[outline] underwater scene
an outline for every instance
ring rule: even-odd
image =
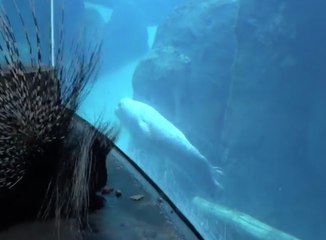
[[[84,226],[88,210],[101,209],[95,196],[111,178],[125,177],[127,189],[129,178],[117,168],[115,173],[105,168],[106,157],[114,147],[118,148],[157,186],[200,235],[197,239],[218,240],[326,240],[326,140],[326,26],[326,1],[278,0],[1,0],[0,29],[0,196],[0,215],[16,218],[6,206],[13,204],[16,213],[31,208],[37,209],[37,216],[45,219],[76,216],[79,225]],[[81,239],[193,239],[174,235],[174,228],[160,218],[152,221],[156,229],[163,229],[164,235],[148,234],[123,237],[116,235],[87,236]],[[99,228],[107,228],[106,223],[121,214],[140,218],[141,214],[120,203],[121,210],[106,209],[96,221]],[[2,225],[7,227],[7,217],[0,220],[0,239],[21,239],[8,233],[1,234]],[[30,194],[38,196],[22,204],[21,199]],[[128,224],[118,225],[119,231],[127,231]],[[135,195],[137,200],[147,204],[142,195]],[[113,206],[119,206],[119,201],[114,200]],[[75,239],[68,234],[64,239]],[[84,120],[91,124],[84,127]],[[44,236],[35,239],[51,239]],[[68,203],[60,205],[61,199]]]

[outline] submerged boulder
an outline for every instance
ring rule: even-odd
[[[158,29],[153,48],[137,67],[133,77],[134,98],[159,108],[161,112],[175,123],[183,127],[183,130],[209,158],[212,158],[216,147],[206,143],[213,142],[220,135],[231,76],[231,71],[236,49],[236,41],[234,28],[237,17],[238,5],[237,1],[195,0],[186,3],[175,10]],[[202,136],[208,136],[203,140]]]
[[[153,49],[138,66],[133,77],[134,98],[152,105],[181,129],[201,152],[212,162],[220,160],[224,166],[226,176],[222,182],[225,190],[222,199],[228,205],[254,215],[272,225],[304,239],[313,236],[319,239],[326,238],[322,227],[325,220],[325,199],[324,188],[326,165],[324,160],[326,155],[324,140],[326,135],[325,120],[325,71],[324,62],[326,51],[324,44],[326,39],[325,18],[324,10],[326,3],[277,0],[266,1],[254,0],[243,1],[205,0],[192,0],[175,10],[170,16],[158,29]],[[316,224],[316,215],[319,220]]]

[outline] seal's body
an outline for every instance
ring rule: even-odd
[[[129,131],[134,140],[134,142],[139,143],[142,148],[150,149],[151,153],[163,156],[168,156],[172,164],[179,173],[186,176],[189,184],[195,184],[202,181],[208,191],[215,191],[214,188],[221,187],[217,177],[222,173],[219,169],[211,165],[209,161],[204,157],[196,147],[191,144],[191,143],[181,131],[152,107],[144,103],[127,98],[123,98],[120,102],[117,107],[115,112],[122,123]]]

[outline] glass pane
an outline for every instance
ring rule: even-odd
[[[307,3],[291,0],[252,1],[236,0],[77,0],[64,2],[64,41],[80,41],[87,50],[88,42],[96,44],[103,39],[101,69],[89,93],[77,112],[97,127],[99,121],[114,122],[121,128],[117,144],[169,197],[206,239],[325,239],[324,223],[326,219],[324,177],[326,148],[324,139],[326,134],[325,92],[326,87],[324,62],[326,55],[325,3],[320,0]],[[43,39],[51,39],[49,28],[51,20],[49,2],[38,0],[36,10],[40,22],[41,48],[49,42]],[[62,4],[55,0],[54,11],[55,51],[59,51]],[[11,2],[2,0],[14,28],[22,28],[21,22],[11,16],[16,14]],[[24,31],[17,31],[16,42],[22,53],[31,51],[26,43]],[[26,5],[18,5],[23,15],[28,15],[25,25],[36,27]],[[51,60],[50,51],[45,52],[41,60],[45,65]],[[30,54],[37,60],[37,53],[34,48]],[[31,42],[37,42],[36,35],[31,34]],[[67,59],[73,59],[77,56],[67,54]],[[72,47],[67,43],[63,52]],[[5,39],[0,43],[5,46]]]
[[[295,239],[291,235],[304,239],[325,239],[323,224],[326,217],[324,180],[325,164],[325,100],[324,61],[326,54],[324,44],[326,36],[323,10],[326,4],[321,1],[305,3],[291,0],[259,1],[212,0],[188,1],[117,1],[111,6],[103,1],[93,1],[112,11],[106,30],[108,47],[104,55],[108,65],[103,65],[105,69],[82,111],[98,110],[110,119],[116,117],[114,110],[116,106],[122,128],[119,146],[155,180],[202,233],[206,239],[266,239],[273,226],[274,239]],[[144,51],[143,45],[151,39],[155,39],[153,45],[148,45],[148,52]],[[164,2],[171,7],[168,11],[159,11],[165,9]],[[147,29],[147,40],[142,34]],[[117,64],[126,58],[126,64]],[[152,21],[147,18],[159,17]],[[156,2],[154,7],[149,2]],[[226,210],[233,209],[241,212]]]

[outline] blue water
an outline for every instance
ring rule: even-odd
[[[102,120],[111,122],[122,127],[118,144],[170,197],[202,234],[205,239],[223,240],[242,239],[265,239],[251,226],[241,224],[241,213],[249,215],[251,223],[269,226],[293,236],[283,239],[306,239],[321,240],[326,239],[324,224],[326,220],[326,190],[325,186],[326,158],[326,84],[325,79],[326,39],[325,16],[326,2],[319,0],[311,2],[288,0],[237,0],[124,0],[110,1],[98,0],[76,1],[83,11],[77,11],[67,5],[67,38],[78,35],[74,30],[86,25],[86,39],[95,42],[103,38],[102,64],[101,70],[91,91],[79,109],[79,114],[95,124],[100,116]],[[115,113],[120,100],[126,97],[132,98],[154,108],[173,128],[166,127],[155,118],[143,118],[144,110],[138,110],[139,118],[133,118],[129,125],[122,123]],[[183,155],[187,150],[184,144],[178,145],[184,138],[208,161],[210,168],[199,169],[201,158]],[[213,167],[220,167],[224,174],[210,175]],[[212,186],[206,176],[218,179],[220,186]],[[222,216],[220,211],[224,207],[237,211]],[[210,202],[214,207],[207,209],[198,199]]]
[[[325,74],[324,61],[326,54],[324,44],[326,36],[324,10],[325,4],[321,1],[305,3],[301,1],[229,1],[193,1],[173,12],[173,7],[156,23],[157,30],[146,36],[154,40],[154,45],[148,44],[148,49],[137,56],[130,54],[127,63],[101,75],[97,84],[81,109],[85,116],[94,116],[93,112],[104,111],[105,116],[119,123],[113,111],[122,97],[134,98],[153,107],[183,133],[186,137],[208,160],[211,164],[222,168],[225,174],[219,177],[223,189],[207,189],[202,175],[186,176],[191,173],[179,167],[188,165],[191,161],[172,154],[160,144],[166,153],[159,152],[152,146],[138,145],[142,136],[133,133],[124,125],[119,144],[163,189],[201,232],[206,239],[256,239],[252,229],[206,210],[193,201],[197,197],[242,212],[274,228],[301,239],[326,239],[324,228],[326,212],[325,172],[326,168],[325,159],[326,152],[325,139],[326,134],[325,89]],[[138,25],[130,22],[132,17],[121,10],[121,26],[117,26],[121,32],[120,40],[124,45],[117,48],[115,54],[123,56],[139,51],[131,48],[134,31],[129,28]],[[151,12],[155,12],[160,8],[161,0],[152,6],[129,1],[137,10],[147,30],[156,25],[144,23]],[[183,3],[171,2],[171,6]],[[109,61],[116,61],[108,55]]]

